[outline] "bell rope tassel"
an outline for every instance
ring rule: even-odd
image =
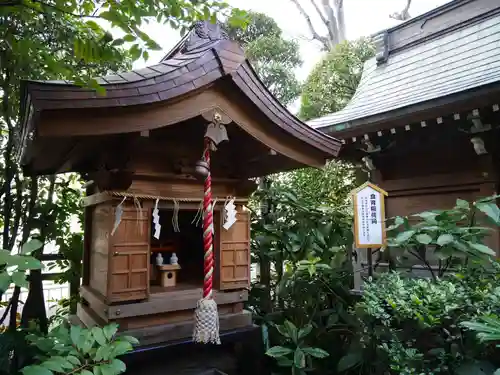
[[[209,138],[205,138],[205,144],[204,159],[208,166],[208,173],[205,179],[204,184],[203,215],[203,232],[204,254],[204,276],[203,297],[198,301],[195,312],[195,323],[193,335],[193,341],[201,343],[205,343],[220,344],[219,331],[219,321],[217,305],[212,295],[214,258],[213,251],[213,225],[212,202],[210,164],[210,150],[211,142]]]

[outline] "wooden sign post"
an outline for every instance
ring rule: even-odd
[[[356,248],[366,248],[369,266],[369,276],[373,275],[372,249],[378,247],[384,246],[386,241],[385,222],[385,212],[384,199],[388,193],[370,182],[366,182],[351,193],[352,195],[354,210],[354,235]]]

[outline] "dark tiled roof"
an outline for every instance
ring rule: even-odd
[[[332,133],[357,126],[357,120],[366,119],[366,124],[370,123],[370,117],[405,108],[410,108],[414,105],[462,92],[500,81],[500,14],[489,12],[481,19],[419,44],[408,45],[391,53],[386,62],[379,63],[375,57],[366,62],[360,83],[354,96],[343,110],[309,121],[308,124],[312,127]],[[476,1],[476,9],[485,4],[492,1]],[[463,5],[475,3],[462,1]],[[424,28],[425,20],[420,22]]]
[[[22,107],[27,108],[29,103],[36,111],[51,109],[68,109],[106,107],[117,107],[146,104],[167,101],[208,85],[224,77],[230,78],[239,89],[271,120],[281,128],[329,155],[336,156],[340,147],[339,141],[311,128],[289,113],[270,93],[260,80],[246,58],[243,49],[235,42],[228,40],[218,25],[213,25],[200,21],[181,42],[158,64],[145,68],[98,78],[98,82],[106,89],[106,95],[99,95],[93,90],[81,88],[66,81],[23,81]]]

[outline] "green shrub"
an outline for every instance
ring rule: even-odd
[[[372,368],[389,368],[393,374],[458,374],[466,366],[470,367],[474,361],[489,359],[491,353],[483,348],[472,334],[461,326],[462,322],[473,320],[482,315],[496,312],[500,305],[500,288],[498,284],[499,275],[496,271],[500,268],[497,262],[491,268],[476,264],[471,264],[455,275],[443,280],[436,280],[404,278],[399,273],[389,273],[381,275],[377,280],[366,285],[362,301],[356,305],[355,312],[360,322],[360,341],[364,352],[363,358],[369,358],[375,362],[368,365]]]
[[[96,375],[118,375],[126,371],[125,365],[118,357],[132,350],[132,344],[139,343],[135,338],[127,336],[116,336],[118,327],[115,323],[102,328],[96,327],[87,329],[76,326],[67,327],[61,325],[52,330],[46,337],[35,334],[31,334],[27,336],[28,341],[38,349],[37,363],[22,369],[23,375],[42,375],[65,374]]]

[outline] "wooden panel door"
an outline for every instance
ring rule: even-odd
[[[217,263],[218,267],[217,274],[219,278],[219,290],[225,290],[240,289],[248,287],[250,282],[250,213],[247,211],[243,211],[238,206],[237,220],[229,230],[225,230],[222,226],[222,219],[218,225],[219,233],[218,237],[220,242],[220,255]]]
[[[108,284],[108,298],[109,302],[114,302],[138,300],[142,300],[147,298],[149,294],[149,276],[150,224],[150,217],[148,209],[143,209],[141,212],[134,208],[124,208],[121,221],[114,235],[110,236],[111,241],[110,256],[109,260],[110,262]]]

